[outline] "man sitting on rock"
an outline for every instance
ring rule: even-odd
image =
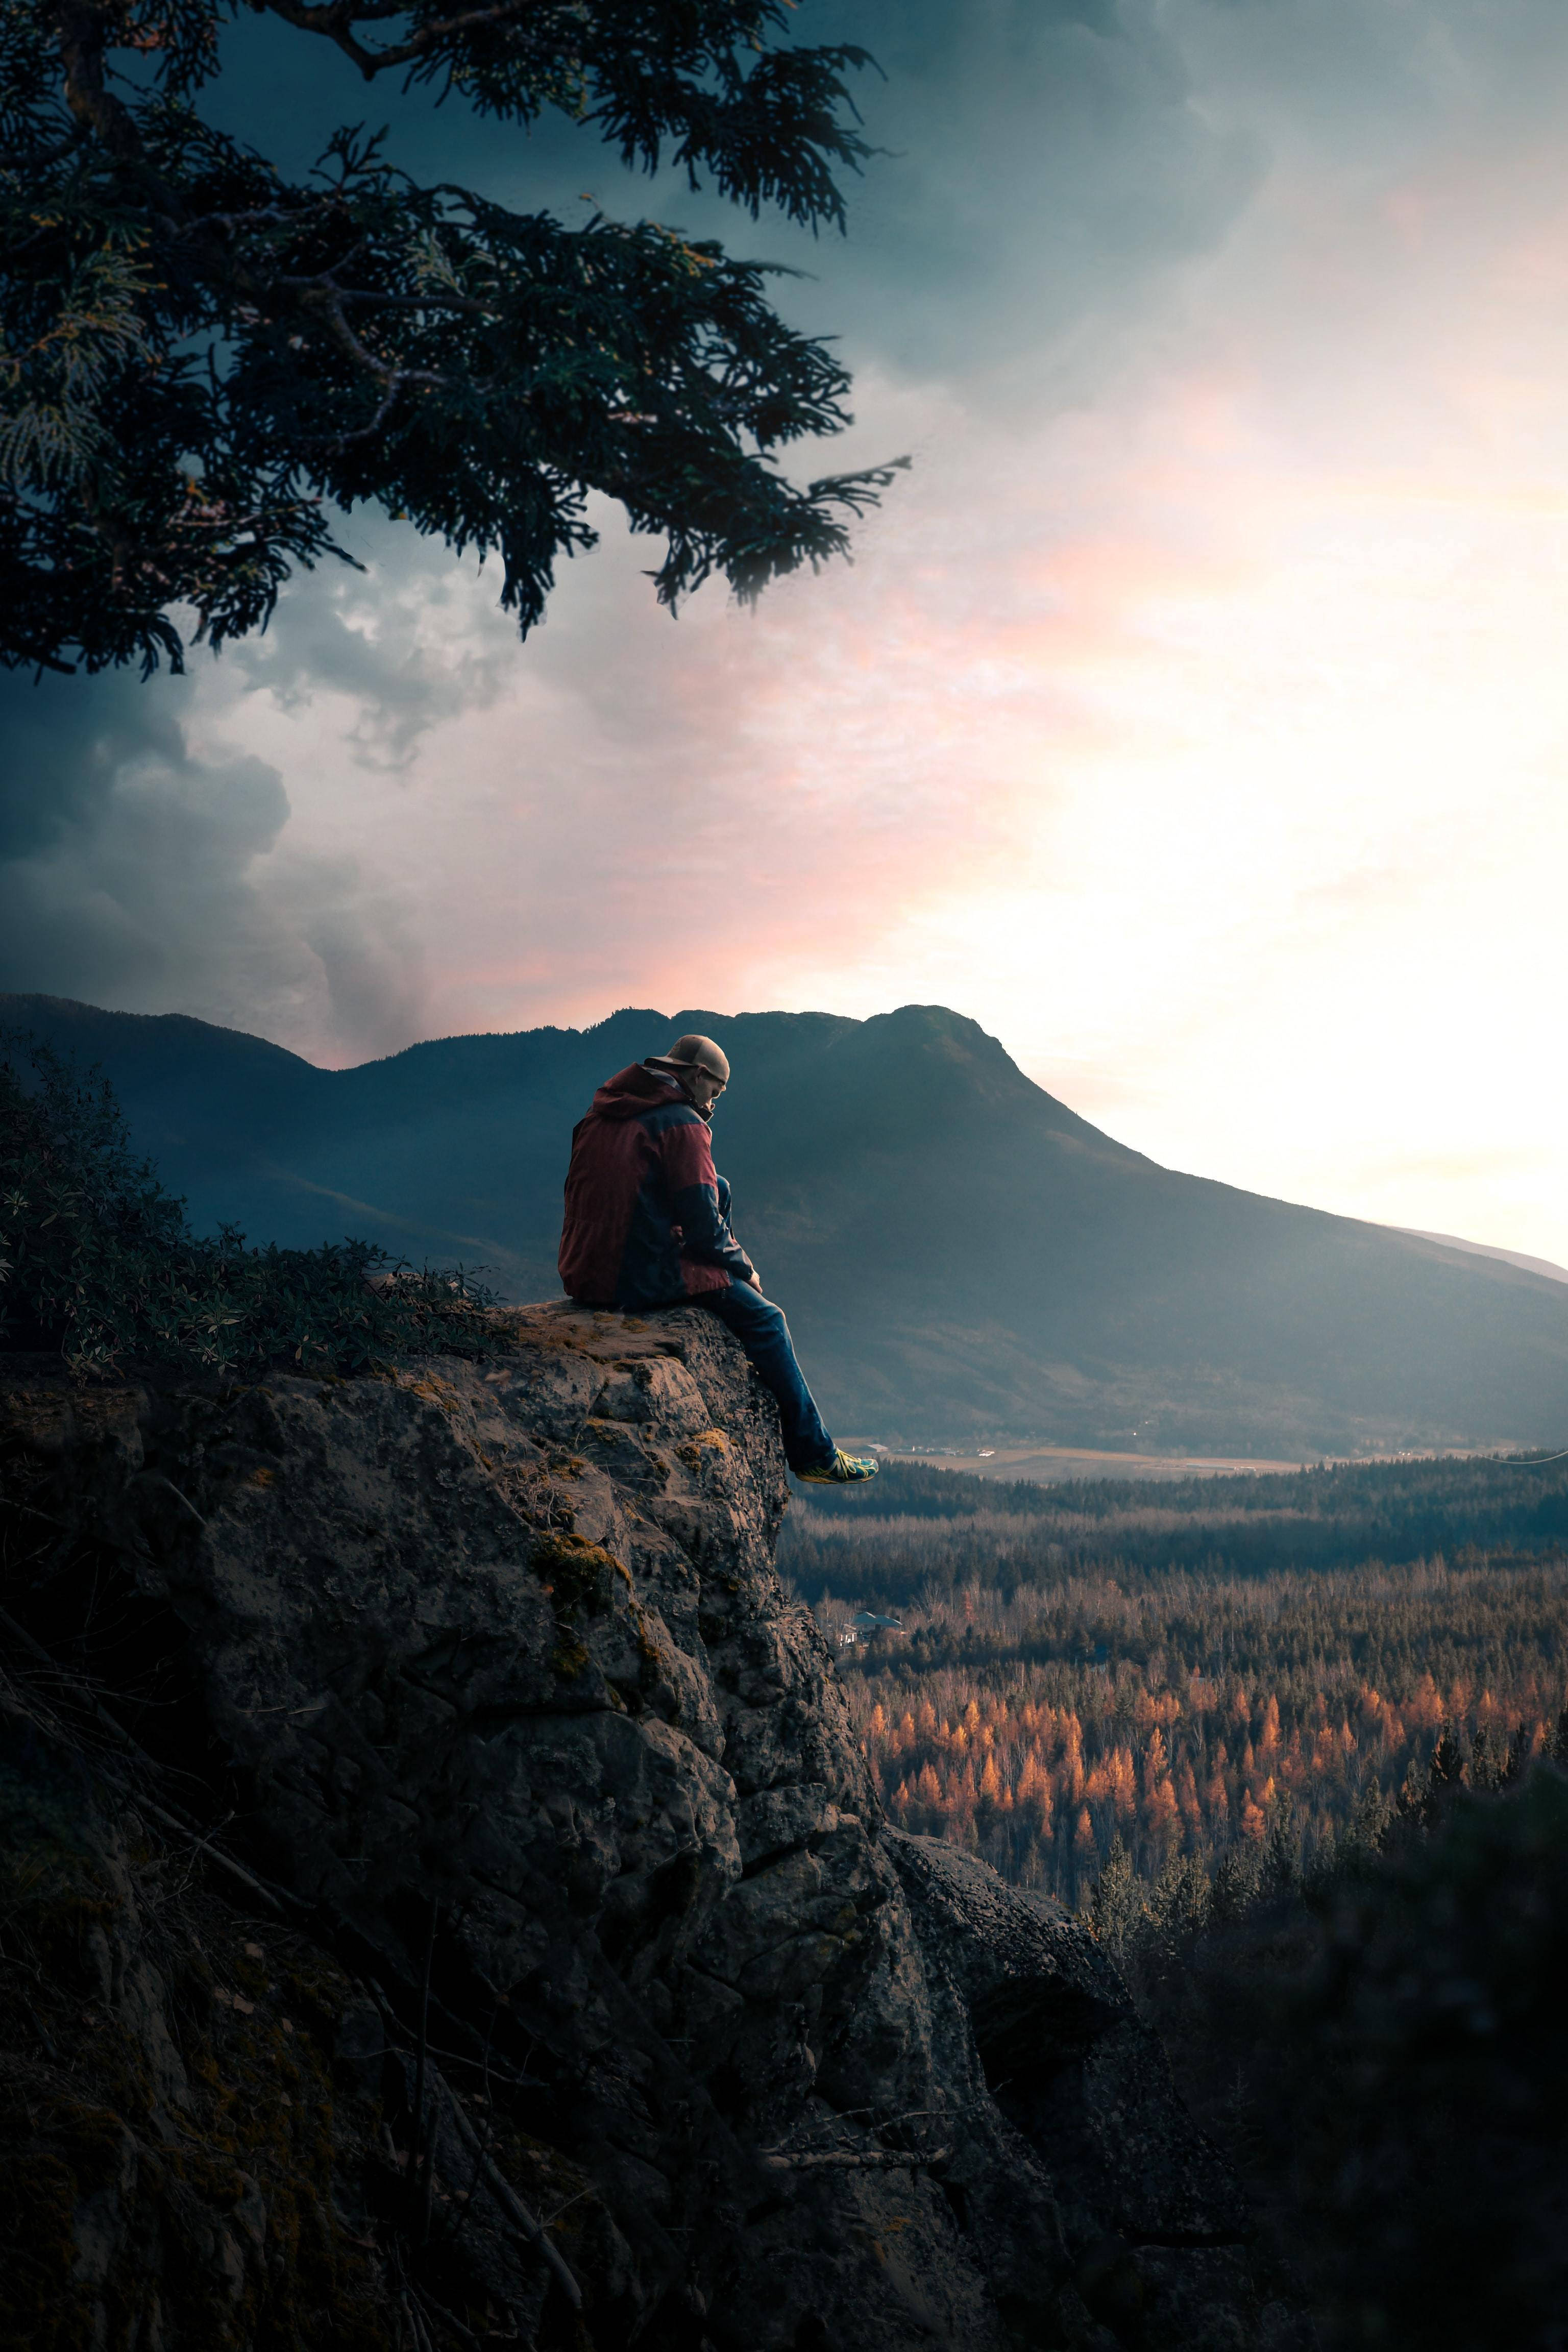
[[[799,1368],[784,1313],[763,1295],[758,1275],[728,1225],[731,1188],[715,1171],[709,1134],[714,1106],[729,1082],[730,1066],[722,1049],[706,1036],[687,1034],[666,1053],[625,1068],[597,1089],[590,1110],[574,1131],[558,1268],[565,1289],[580,1305],[637,1313],[680,1304],[700,1304],[713,1310],[733,1333],[778,1402],[788,1465],[808,1483],[847,1484],[874,1476],[877,1462],[847,1455],[830,1438]]]

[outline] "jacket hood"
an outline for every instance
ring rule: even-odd
[[[604,1118],[624,1118],[639,1117],[658,1103],[687,1099],[677,1081],[651,1070],[642,1064],[632,1064],[597,1087],[592,1102],[592,1113]]]

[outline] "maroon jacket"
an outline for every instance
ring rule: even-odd
[[[736,1242],[727,1223],[731,1187],[715,1172],[707,1122],[671,1078],[634,1064],[599,1087],[587,1115],[574,1130],[558,1267],[567,1294],[586,1304],[632,1310],[674,1304],[753,1276],[751,1262]]]

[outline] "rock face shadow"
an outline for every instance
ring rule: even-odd
[[[86,1392],[36,1359],[0,1370],[0,1430],[16,1632],[94,1687],[153,1765],[77,1773],[63,1759],[85,1682],[58,1686],[54,1729],[6,1717],[23,1813],[44,1785],[100,1899],[115,2046],[138,2056],[105,2108],[136,2148],[221,2136],[214,2101],[244,2047],[249,2114],[268,2151],[230,2196],[233,2157],[194,2270],[226,2332],[201,2336],[171,2297],[165,2253],[189,2183],[62,2158],[60,2262],[93,2343],[272,2345],[287,2307],[295,2343],[393,2343],[409,2297],[434,2343],[508,2331],[534,2345],[751,2352],[1252,2346],[1279,2336],[1252,2272],[1239,2193],[1181,2108],[1161,2052],[1083,1926],[954,1850],[886,1824],[825,1642],[773,1567],[788,1489],[773,1407],[726,1332],[698,1309],[639,1319],[554,1307],[506,1311],[494,1359],[415,1363],[352,1381],[278,1377],[239,1391],[150,1378]],[[254,1990],[216,1982],[205,1947],[239,1930],[192,1922],[161,1895],[181,1817],[223,1826],[224,1848],[277,1891],[220,1904],[282,1910],[244,1937]],[[279,2235],[301,2107],[310,2108],[321,2260],[355,2281],[357,2319],[299,2316],[300,2237]],[[212,1977],[199,2039],[183,1987]]]

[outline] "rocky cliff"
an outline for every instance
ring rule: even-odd
[[[882,1821],[825,1643],[772,1566],[787,1491],[773,1407],[727,1335],[695,1310],[646,1321],[543,1307],[501,1317],[501,1352],[347,1381],[279,1377],[238,1391],[156,1378],[83,1390],[37,1358],[0,1367],[5,1508],[0,2116],[7,2344],[108,2351],[494,2344],[753,2352],[1176,2347],[1241,2352],[1292,2340],[1291,2315],[1258,2285],[1237,2189],[1181,2111],[1161,2053],[1084,1928],[948,1847],[895,1833]]]

